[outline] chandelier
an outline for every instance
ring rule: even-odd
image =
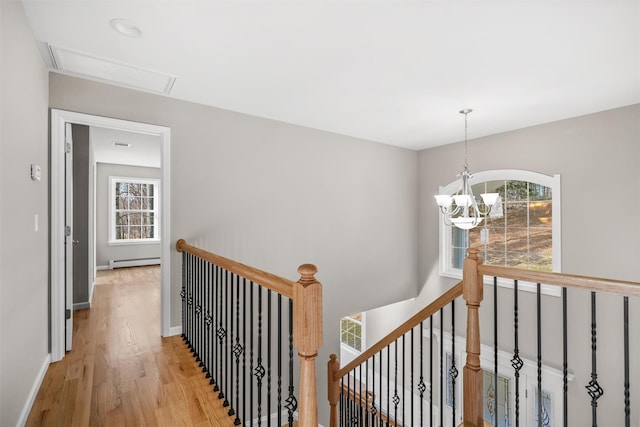
[[[460,180],[459,190],[452,196],[447,194],[436,195],[434,196],[442,214],[445,225],[449,226],[453,225],[461,229],[467,230],[476,227],[482,222],[483,218],[489,214],[494,204],[498,201],[499,193],[488,193],[480,194],[485,207],[482,211],[479,207],[472,191],[471,185],[469,181],[472,176],[468,168],[467,157],[467,115],[472,112],[472,109],[464,109],[459,112],[465,116],[465,135],[464,139],[465,147],[465,158],[463,171],[459,174]]]

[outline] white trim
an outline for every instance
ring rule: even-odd
[[[37,396],[37,394],[43,381],[49,366],[51,363],[51,354],[47,354],[38,374],[31,388],[27,398],[24,406],[20,414],[16,427],[25,427],[27,420]]]
[[[108,245],[154,244],[161,243],[161,231],[159,225],[161,222],[161,215],[159,207],[161,204],[161,184],[159,179],[126,177],[118,176],[109,176],[109,232]],[[123,182],[141,184],[150,184],[154,186],[153,204],[154,208],[148,211],[153,212],[154,218],[153,227],[155,228],[154,233],[155,237],[142,239],[116,239],[116,232],[115,217],[116,213],[115,198],[115,193],[116,183]],[[136,212],[143,212],[141,209]]]
[[[109,266],[110,265],[99,265],[101,266],[96,266],[96,271],[101,270],[106,270],[110,269]]]
[[[501,169],[477,172],[471,175],[469,182],[473,185],[484,182],[502,180],[516,180],[537,183],[553,189],[552,194],[552,215],[553,219],[552,226],[552,272],[561,272],[562,268],[561,256],[562,252],[561,247],[561,180],[559,174],[547,175],[531,171],[511,169]],[[453,268],[448,263],[448,253],[451,246],[451,235],[449,226],[444,225],[442,214],[440,211],[439,216],[439,275],[461,280],[462,276],[462,270]],[[459,179],[439,188],[439,194],[454,194],[459,188]],[[541,291],[544,295],[560,296],[561,292],[560,287],[542,284]],[[536,292],[537,288],[535,283],[519,281],[519,289],[529,292]],[[513,288],[513,282],[505,279],[498,279],[498,287]],[[493,277],[484,277],[484,284],[493,285]]]
[[[174,326],[176,327],[171,327],[168,334],[164,334],[162,335],[166,337],[170,336],[181,335],[182,333],[182,326]]]
[[[60,361],[64,356],[64,279],[64,131],[66,122],[161,136],[161,157],[162,181],[167,184],[161,187],[161,235],[170,237],[170,128],[161,126],[98,116],[56,109],[51,109],[51,118],[51,256],[51,361]],[[162,241],[161,255],[163,260],[161,271],[161,334],[167,337],[170,333],[170,252],[169,237]]]

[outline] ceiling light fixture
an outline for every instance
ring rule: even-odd
[[[117,18],[110,21],[110,26],[118,33],[129,37],[136,38],[141,36],[142,32],[138,26],[132,22],[124,19]]]
[[[468,230],[474,228],[482,222],[484,216],[489,214],[494,204],[499,201],[499,193],[489,193],[481,194],[482,200],[487,209],[480,210],[473,194],[469,180],[472,176],[468,168],[467,157],[467,115],[473,111],[472,109],[464,109],[459,112],[465,116],[465,135],[464,139],[465,147],[465,155],[464,170],[457,176],[461,177],[459,190],[452,196],[447,194],[434,196],[439,207],[443,215],[443,220],[446,226],[454,225],[459,228]]]

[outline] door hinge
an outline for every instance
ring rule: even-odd
[[[71,319],[71,311],[70,309],[66,309],[65,312],[65,319]]]
[[[68,143],[68,141],[65,145],[65,153],[71,153],[71,149],[72,149],[71,143]]]
[[[65,236],[68,237],[71,235],[71,226],[66,226],[65,229]]]

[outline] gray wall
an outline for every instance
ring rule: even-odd
[[[30,392],[47,359],[48,349],[48,254],[48,75],[19,1],[1,1],[0,6],[0,62],[0,143],[0,210],[1,214],[0,225],[0,426],[13,426],[17,424]],[[31,162],[42,167],[42,181],[31,181],[29,171]],[[39,220],[38,231],[34,231],[34,217],[37,213]]]
[[[498,169],[525,169],[547,174],[561,173],[562,199],[562,272],[640,282],[640,248],[640,224],[637,220],[640,209],[638,165],[640,161],[640,104],[627,107],[477,139],[469,142],[469,162],[471,171]],[[457,280],[440,277],[438,271],[438,209],[433,197],[439,186],[453,181],[462,167],[464,147],[459,143],[421,151],[419,155],[419,271],[420,295],[417,299],[367,313],[367,344],[372,345],[387,332],[453,285]],[[598,299],[599,353],[599,382],[605,389],[605,395],[599,402],[600,413],[605,426],[622,425],[622,303],[621,298],[604,296]],[[569,291],[570,367],[577,374],[569,389],[571,425],[589,425],[590,407],[584,387],[590,379],[590,302],[588,292]],[[543,297],[544,362],[556,367],[562,365],[560,298]],[[500,346],[506,351],[513,351],[513,323],[512,292],[499,290]],[[520,337],[535,337],[535,294],[523,294],[521,298]],[[492,339],[492,286],[486,286],[481,319],[483,342]],[[632,396],[637,395],[640,366],[640,337],[632,333],[631,339],[633,362]],[[536,350],[535,342],[521,338],[523,355],[535,361]],[[631,325],[640,325],[640,301],[631,300]],[[464,310],[459,306],[457,325],[464,325]],[[406,313],[399,319],[387,322],[390,316],[398,317],[399,313]],[[638,424],[638,410],[633,413],[634,426]],[[460,334],[464,335],[463,327],[458,327]]]
[[[320,131],[60,75],[52,74],[50,80],[50,107],[168,126],[171,130],[171,242],[181,238],[212,251],[297,281],[297,266],[307,262],[317,264],[319,271],[317,276],[324,286],[324,308],[325,344],[318,361],[320,386],[319,396],[326,396],[324,364],[330,354],[339,351],[338,320],[343,315],[415,296],[417,279],[417,152]],[[180,256],[174,251],[171,260],[171,325],[180,324]],[[326,417],[326,407],[321,405],[322,417]]]
[[[73,238],[75,242],[73,248],[73,298],[74,308],[88,308],[90,279],[89,274],[89,189],[90,182],[89,177],[90,141],[89,126],[73,124],[72,128],[73,146]]]
[[[109,176],[161,179],[161,169],[101,163],[97,163],[96,196],[96,265],[100,267],[109,266],[109,260],[161,257],[161,243],[145,244],[108,245],[109,235]]]

